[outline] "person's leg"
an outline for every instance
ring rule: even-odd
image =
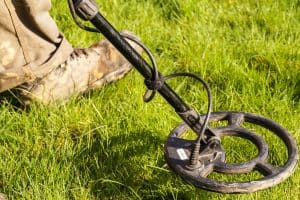
[[[43,78],[39,79],[32,83],[22,85],[23,92],[21,93],[24,99],[26,99],[30,101],[37,100],[47,104],[57,101],[64,101],[70,97],[87,91],[94,88],[99,88],[107,84],[118,80],[130,71],[132,67],[128,61],[106,40],[97,43],[86,49],[76,49],[68,59],[62,64],[57,67]],[[141,52],[142,48],[130,41],[128,42],[139,52]],[[127,33],[134,37],[134,35],[128,32]]]
[[[24,82],[28,82],[34,80],[35,78],[42,77],[58,65],[64,62],[69,56],[72,53],[73,49],[59,31],[54,21],[49,14],[49,11],[51,7],[51,0],[17,0],[13,1],[9,0],[5,0],[0,2],[0,58],[0,92],[18,85]]]
[[[11,61],[5,63],[3,73],[0,71],[0,92],[7,89],[22,83],[17,89],[21,91],[20,96],[27,101],[38,100],[47,103],[53,102],[57,100],[63,100],[92,88],[99,87],[122,77],[129,71],[131,67],[128,63],[109,42],[105,41],[100,42],[87,49],[73,50],[66,40],[59,32],[55,23],[48,13],[52,3],[48,0],[21,0],[15,1],[5,0],[0,5],[0,16],[2,13],[10,16],[10,25],[5,28],[5,21],[0,17],[0,36],[4,36],[9,39],[9,47],[16,53],[11,57]],[[134,47],[139,51],[142,50],[135,45]],[[0,59],[5,56],[0,53]]]

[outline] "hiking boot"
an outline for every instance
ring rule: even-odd
[[[47,104],[57,101],[63,101],[71,97],[95,88],[100,88],[105,85],[113,82],[125,76],[132,68],[131,64],[115,49],[111,43],[106,40],[103,40],[85,49],[74,49],[74,51],[66,61],[53,69],[50,73],[41,78],[37,79],[31,83],[26,83],[21,86],[21,96],[24,102],[27,103],[33,100],[37,100]],[[140,54],[143,50],[136,44],[127,40],[132,47]],[[126,31],[126,33],[135,38],[138,38],[131,33]]]

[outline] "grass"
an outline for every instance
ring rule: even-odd
[[[273,188],[250,194],[219,194],[198,189],[184,182],[165,166],[163,148],[168,134],[181,120],[158,94],[150,104],[143,103],[142,98],[145,88],[141,75],[134,71],[124,79],[103,89],[93,91],[84,96],[71,100],[63,106],[45,106],[35,103],[29,111],[15,110],[10,103],[0,104],[0,190],[8,195],[10,199],[79,199],[229,199],[300,199],[300,168],[286,181]],[[136,33],[153,52],[157,60],[161,72],[166,75],[176,71],[188,71],[197,73],[209,82],[214,96],[214,110],[238,110],[259,114],[272,119],[286,127],[299,144],[300,140],[299,122],[300,117],[300,3],[296,0],[239,1],[235,0],[216,1],[196,0],[150,0],[146,1],[128,0],[98,1],[102,14],[119,30],[128,29]],[[53,0],[53,7],[51,13],[66,38],[75,46],[87,47],[103,37],[100,35],[79,30],[72,21],[65,1]],[[206,104],[206,96],[198,83],[189,79],[179,79],[168,82],[190,104],[203,114]],[[231,153],[229,157],[231,162],[243,161],[245,157],[255,154],[255,148],[247,148],[250,144],[240,139],[226,138],[224,145]],[[272,136],[266,136],[266,140],[271,143],[271,163],[282,164],[286,154],[281,143]],[[222,180],[236,180],[240,177],[213,176]],[[257,173],[249,176],[257,177]],[[248,179],[241,175],[244,181]]]

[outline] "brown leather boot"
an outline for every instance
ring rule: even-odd
[[[86,49],[74,49],[74,51],[68,59],[62,64],[57,67],[44,77],[36,80],[32,83],[27,83],[21,86],[22,90],[21,95],[24,101],[28,101],[37,100],[47,104],[56,101],[64,101],[70,97],[87,91],[94,88],[100,88],[106,84],[113,82],[121,78],[130,71],[132,67],[128,61],[106,40],[103,40]],[[129,41],[130,45],[141,54],[142,49],[133,42]],[[135,37],[132,33],[127,32],[125,33]]]

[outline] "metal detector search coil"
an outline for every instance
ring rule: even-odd
[[[226,164],[226,153],[220,142],[211,141],[202,148],[198,159],[204,164],[201,168],[191,170],[187,168],[189,160],[184,159],[182,154],[186,154],[185,158],[190,156],[193,145],[193,141],[182,138],[186,132],[190,129],[186,123],[182,123],[171,132],[165,146],[165,157],[168,164],[173,171],[187,181],[198,187],[209,190],[224,193],[247,193],[265,189],[273,186],[283,181],[292,174],[297,163],[297,159],[298,155],[295,141],[285,129],[271,120],[253,114],[240,112],[216,112],[211,114],[210,122],[226,121],[229,125],[212,129],[218,138],[231,136],[240,137],[251,141],[258,148],[258,154],[252,160],[237,164]],[[268,146],[263,138],[250,130],[242,127],[244,122],[246,122],[260,126],[276,134],[284,143],[288,150],[288,158],[283,167],[271,165],[268,161]],[[248,173],[254,170],[259,172],[265,177],[248,182],[222,182],[207,178],[210,173],[215,172],[230,174],[239,174]],[[179,153],[179,150],[184,152]]]
[[[212,191],[224,193],[247,193],[265,189],[273,186],[287,179],[294,171],[298,161],[298,153],[297,144],[291,136],[288,131],[272,120],[249,113],[239,112],[215,112],[211,113],[212,101],[212,96],[208,84],[200,77],[192,73],[177,73],[166,76],[162,76],[158,71],[155,60],[150,50],[143,44],[139,41],[127,35],[122,35],[99,13],[97,4],[92,0],[68,0],[72,16],[77,25],[81,28],[88,31],[102,33],[119,51],[141,74],[145,79],[145,84],[148,90],[144,96],[144,101],[148,102],[152,100],[157,92],[161,94],[170,105],[174,108],[176,113],[182,118],[184,122],[175,128],[170,134],[165,145],[165,158],[169,166],[172,170],[186,181],[197,187]],[[166,80],[179,76],[187,76],[195,79],[202,83],[207,92],[208,99],[207,114],[201,115],[188,105],[167,85]],[[243,138],[251,141],[258,148],[258,154],[252,160],[238,164],[226,164],[226,153],[222,145],[222,137],[234,136]],[[288,159],[283,166],[275,166],[269,163],[268,158],[268,145],[262,137],[250,130],[242,126],[244,122],[250,123],[265,128],[278,136],[284,143],[288,151]],[[210,173],[215,172],[227,174],[244,174],[256,170],[265,177],[259,179],[246,182],[224,182],[206,178]],[[139,45],[145,50],[151,61],[151,66],[129,45],[125,38],[131,40]],[[188,140],[183,138],[184,134],[189,130],[194,131],[197,136],[197,140]],[[217,121],[226,121],[229,125],[213,128],[209,127],[209,122],[214,122]],[[77,15],[84,20],[89,20],[96,28],[87,27],[78,20]]]

